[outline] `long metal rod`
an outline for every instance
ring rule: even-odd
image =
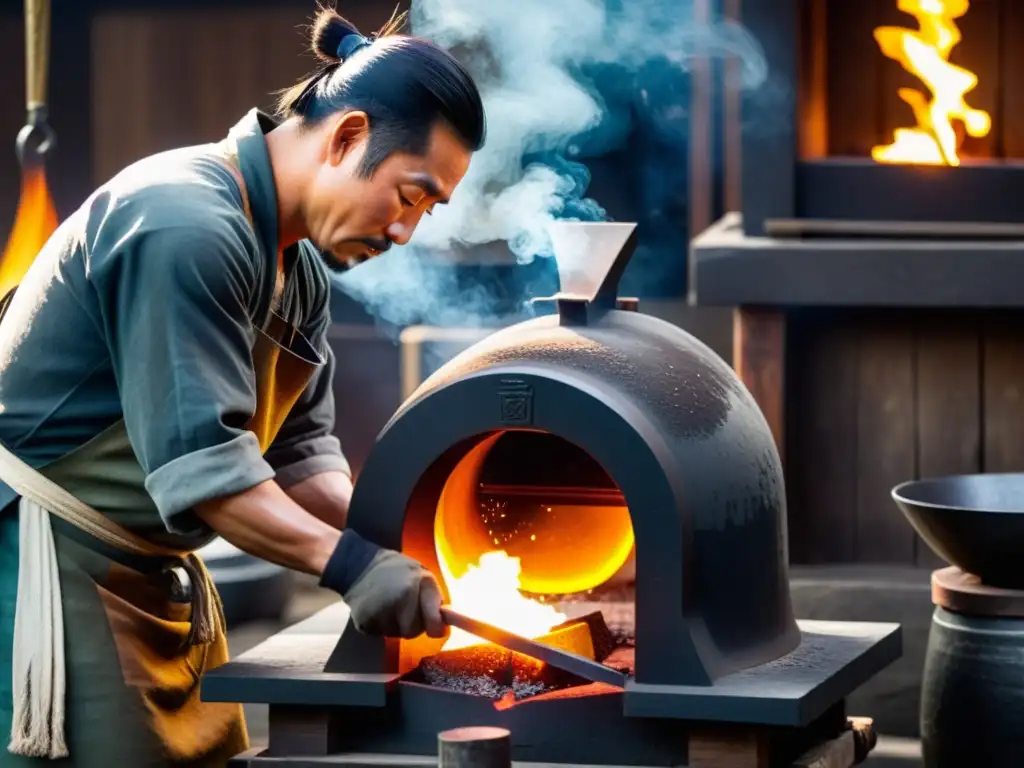
[[[443,606],[440,611],[446,623],[509,650],[518,652],[562,670],[594,682],[600,682],[619,687],[624,687],[628,677],[621,672],[583,656],[542,644],[464,615],[447,606]]]

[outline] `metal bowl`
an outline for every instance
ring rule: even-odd
[[[894,487],[892,494],[894,500],[916,531],[936,554],[951,564],[980,578],[986,585],[1010,588],[1024,588],[1024,473],[1002,473],[952,476],[907,482]]]

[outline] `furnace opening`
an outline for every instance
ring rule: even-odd
[[[607,472],[585,451],[556,435],[532,430],[507,430],[490,435],[471,446],[444,480],[433,519],[433,540],[439,570],[451,605],[465,614],[524,636],[558,645],[607,664],[630,667],[614,650],[630,651],[632,640],[607,624],[598,603],[590,601],[605,589],[626,588],[635,573],[634,531],[625,498]],[[586,681],[556,672],[517,654],[511,654],[455,628],[438,653],[420,659],[418,676],[433,684],[502,701],[505,706],[520,699],[573,687],[592,692]]]
[[[519,590],[536,595],[565,595],[593,590],[615,576],[629,559],[635,543],[630,515],[621,492],[602,467],[583,450],[552,434],[528,431],[506,431],[488,437],[471,449],[448,477],[439,500],[434,526],[435,549],[446,581],[450,584],[468,577],[471,567],[497,561],[486,556],[499,552],[519,561]]]

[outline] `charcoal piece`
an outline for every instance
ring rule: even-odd
[[[492,643],[481,644],[439,653],[421,660],[418,672],[428,684],[447,689],[481,696],[495,700],[506,698],[511,694],[516,701],[540,694],[588,684],[589,681],[522,654],[504,649]],[[601,612],[595,611],[581,617],[567,620],[536,640],[604,662],[621,644],[609,628]]]
[[[583,623],[587,625],[594,653],[593,657],[595,661],[603,662],[616,647],[621,644],[609,628],[602,613],[597,610],[581,617],[575,618],[553,628],[552,633],[564,628]],[[539,639],[543,642],[543,638]]]

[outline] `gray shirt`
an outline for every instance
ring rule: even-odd
[[[279,314],[302,331],[327,361],[310,382],[266,455],[262,455],[255,435],[243,428],[255,410],[256,390],[251,351],[257,327],[263,327],[273,304],[278,254],[276,193],[264,134],[274,123],[253,109],[233,129],[254,223],[248,223],[237,182],[223,166],[217,145],[191,147],[155,155],[133,164],[96,191],[51,237],[22,282],[0,327],[0,441],[31,465],[41,469],[123,420],[151,508],[148,519],[134,515],[130,527],[143,533],[168,532],[182,544],[197,543],[211,533],[190,510],[197,502],[244,491],[274,476],[284,487],[326,470],[350,471],[334,433],[334,406],[331,384],[334,362],[326,337],[330,320],[328,268],[308,241],[285,252],[286,278]],[[0,483],[0,509],[16,497],[11,489]]]

